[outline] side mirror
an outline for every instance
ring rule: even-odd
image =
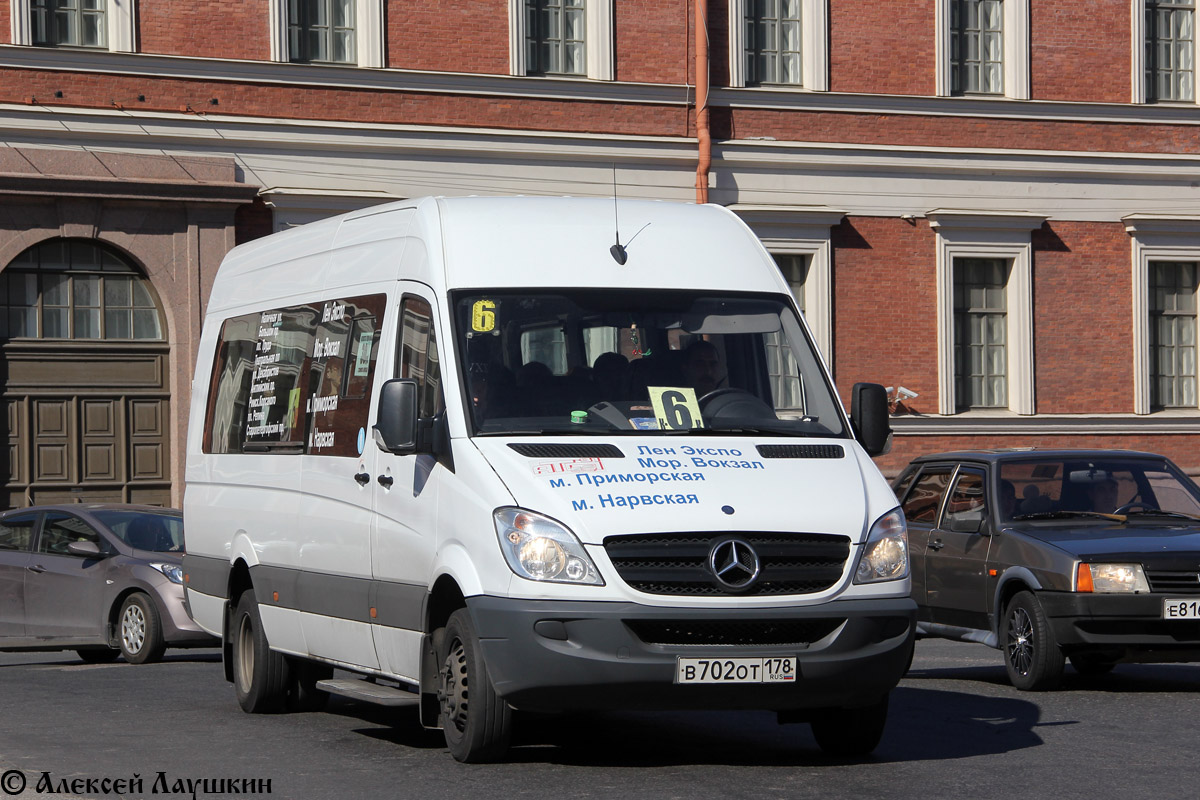
[[[969,533],[978,533],[982,532],[983,522],[982,518],[955,518],[950,521],[949,530],[954,532]]]
[[[392,379],[383,384],[379,398],[377,422],[373,429],[373,433],[376,444],[382,450],[399,455],[414,453],[417,448],[418,383],[412,379]]]
[[[104,555],[97,544],[91,541],[77,541],[68,543],[67,548],[68,553],[72,555],[88,558],[100,558]]]
[[[851,421],[856,438],[871,457],[888,452],[890,448],[891,432],[889,420],[887,393],[881,384],[859,382],[853,385],[851,403]]]

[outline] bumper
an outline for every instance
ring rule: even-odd
[[[833,601],[819,606],[758,609],[684,609],[651,607],[628,603],[572,603],[520,600],[482,596],[467,599],[487,667],[498,693],[516,708],[539,711],[626,709],[754,709],[781,711],[869,704],[887,693],[904,675],[911,647],[916,613],[915,603],[908,598]],[[676,657],[708,658],[797,656],[798,678],[795,682],[727,685],[675,685]]]
[[[1114,660],[1143,661],[1200,661],[1200,620],[1163,620],[1163,601],[1166,595],[1158,594],[1134,595],[1109,595],[1043,592],[1038,595],[1058,642],[1066,652],[1104,651]]]
[[[215,647],[219,645],[219,641],[200,628],[191,618],[187,610],[182,586],[170,584],[158,587],[155,598],[159,609],[163,635],[168,646],[177,648],[192,647]]]

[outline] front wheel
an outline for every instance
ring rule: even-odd
[[[887,718],[888,700],[886,695],[875,704],[863,707],[824,709],[811,719],[810,724],[814,737],[822,751],[831,756],[844,757],[860,757],[869,755],[878,745],[881,740]]]
[[[1015,688],[1028,691],[1042,691],[1055,688],[1061,679],[1065,662],[1064,655],[1059,647],[1040,603],[1031,592],[1023,591],[1015,595],[1006,607],[1001,639],[1004,643],[1005,665],[1010,680]]]
[[[451,615],[444,630],[438,654],[440,664],[438,696],[441,723],[448,748],[455,759],[465,763],[494,761],[503,757],[509,745],[513,714],[505,701],[496,695],[480,651],[479,641],[467,610],[459,609]]]
[[[253,589],[242,592],[231,625],[233,673],[236,694],[240,707],[248,713],[269,713],[283,710],[287,698],[288,674],[286,658],[281,654],[270,650],[262,625]]]
[[[134,664],[151,663],[160,660],[166,645],[162,632],[159,616],[152,600],[148,595],[138,592],[128,596],[124,602],[119,613],[118,622],[120,651],[125,661]]]

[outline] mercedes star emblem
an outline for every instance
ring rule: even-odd
[[[708,558],[708,565],[713,575],[725,591],[740,591],[749,588],[759,576],[761,569],[759,556],[749,543],[742,539],[733,538],[722,540],[713,545]]]

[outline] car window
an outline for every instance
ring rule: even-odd
[[[92,542],[102,549],[104,545],[99,534],[95,529],[78,517],[64,513],[51,513],[46,515],[36,552],[59,555],[69,555],[68,546],[73,542]]]
[[[908,522],[931,524],[936,523],[938,511],[950,480],[951,467],[934,467],[924,471],[916,481],[903,506],[903,511]]]
[[[895,493],[898,500],[903,500],[905,494],[916,475],[918,470],[915,468],[909,467],[900,477],[896,482],[894,488]]]
[[[981,522],[986,514],[986,507],[984,491],[984,477],[982,472],[961,470],[956,480],[945,509],[943,523],[943,527],[951,521]]]
[[[129,546],[137,549],[156,552],[183,552],[183,518],[177,514],[161,513],[127,510],[106,510],[93,511],[94,516],[110,530],[116,537]]]
[[[37,517],[31,516],[20,518],[10,518],[0,522],[0,550],[29,550],[34,524]]]

